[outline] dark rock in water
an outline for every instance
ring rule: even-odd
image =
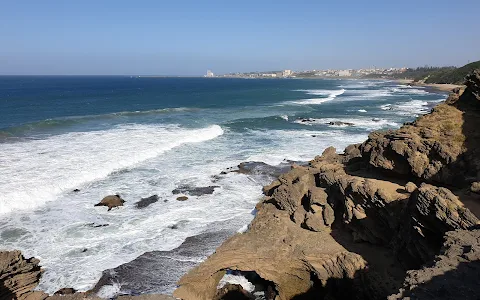
[[[309,162],[291,161],[284,158],[284,161],[277,165],[270,165],[263,162],[251,161],[247,162],[243,162],[238,165],[236,169],[222,172],[221,175],[226,174],[230,172],[238,173],[247,175],[257,182],[261,185],[267,185],[273,180],[277,179],[280,175],[287,172],[295,165],[307,165]]]
[[[80,189],[76,188],[78,189],[74,189],[73,192],[80,192]]]
[[[168,226],[168,228],[173,229],[178,229],[178,225],[177,224],[173,224],[173,225]]]
[[[166,200],[165,198],[164,203],[168,202],[167,198]]]
[[[194,187],[187,185],[182,185],[172,191],[173,195],[180,194],[187,194],[193,196],[200,196],[209,194],[213,194],[215,188],[219,188],[219,186],[196,187]]]
[[[218,290],[213,300],[255,300],[255,296],[254,296],[249,292],[244,289],[240,284],[235,284],[227,283],[226,285],[219,289]]]
[[[316,119],[308,118],[303,118],[305,119],[300,119],[300,122],[304,123],[309,122],[314,122],[315,120]]]
[[[135,203],[135,207],[139,209],[147,207],[152,204],[158,201],[159,199],[158,195],[152,195],[152,196],[145,198],[143,198],[139,201]]]
[[[109,224],[99,224],[93,223],[89,223],[85,225],[91,227],[96,228],[109,226]]]
[[[85,248],[80,252],[84,253],[88,251],[88,250],[89,249]]]
[[[353,123],[338,121],[333,121],[326,123],[327,125],[336,126],[354,126],[354,124]]]
[[[54,295],[68,295],[73,294],[77,292],[74,288],[63,288],[59,290],[54,293]]]
[[[243,162],[238,165],[238,170],[232,171],[238,173],[250,175],[267,175],[274,178],[278,178],[282,174],[290,170],[293,163],[289,162],[280,164],[276,166],[269,165],[263,162],[257,162],[253,161],[251,162]]]
[[[179,201],[184,201],[188,200],[188,197],[186,196],[180,196],[175,199]]]
[[[206,257],[212,254],[216,248],[225,240],[235,232],[228,231],[221,231],[212,233],[204,233],[193,237],[189,237],[177,248],[170,251],[159,251],[147,252],[132,261],[122,265],[116,268],[104,271],[102,276],[92,291],[96,293],[102,286],[120,283],[122,291],[130,291],[130,294],[136,294],[140,291],[145,294],[166,293],[170,293],[175,289],[177,280],[189,270],[195,266]]]
[[[95,204],[95,206],[107,206],[109,211],[113,208],[117,207],[122,206],[125,201],[118,194],[116,195],[110,195],[103,198],[99,203]]]

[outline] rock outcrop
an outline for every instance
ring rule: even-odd
[[[20,251],[0,251],[0,299],[43,299],[49,296],[41,292],[34,292],[32,291],[37,285],[43,271],[41,269],[39,265],[39,260],[34,258],[27,259],[22,255]]]
[[[95,206],[107,206],[109,211],[113,208],[123,206],[123,205],[125,201],[118,194],[116,195],[110,195],[103,198],[99,203],[95,204]]]
[[[424,300],[435,299],[448,299],[469,300],[480,299],[480,290],[478,286],[480,279],[480,229],[474,230],[458,230],[447,232],[445,236],[445,240],[440,255],[437,256],[433,264],[424,268],[407,272],[407,274],[404,284],[399,293],[388,297],[389,300],[404,299],[420,299]]]
[[[412,297],[423,283],[414,281],[421,277],[433,282],[432,276],[426,276],[430,269],[424,269],[422,274],[406,270],[419,268],[435,259],[443,245],[443,256],[453,261],[468,260],[460,257],[467,255],[471,264],[476,264],[475,228],[479,225],[480,203],[477,184],[480,180],[480,132],[478,128],[480,116],[480,73],[476,72],[467,78],[466,89],[455,91],[446,102],[435,107],[432,112],[396,130],[372,133],[364,143],[347,147],[343,154],[337,154],[335,148],[329,148],[305,166],[295,166],[263,189],[265,197],[256,207],[257,213],[247,232],[233,236],[203,263],[181,278],[174,296],[184,299],[211,299],[218,293],[217,284],[227,271],[253,272],[266,281],[271,282],[277,299],[378,299]],[[472,280],[464,283],[467,291],[474,286]],[[437,259],[433,268],[438,269],[444,259]],[[449,248],[442,242],[446,236],[448,245],[454,245]],[[459,264],[449,263],[452,270]]]

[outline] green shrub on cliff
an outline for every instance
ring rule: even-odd
[[[436,83],[459,84],[463,84],[466,75],[470,73],[474,70],[480,68],[480,61],[476,61],[468,64],[462,67],[449,70],[441,70],[431,73],[425,81],[427,83]]]

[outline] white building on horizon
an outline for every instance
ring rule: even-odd
[[[338,72],[338,76],[345,77],[350,77],[352,74],[352,70],[339,70]]]
[[[206,77],[214,77],[214,73],[210,70],[207,70],[207,72],[205,76]]]
[[[283,70],[282,75],[284,77],[288,77],[292,75],[292,70]]]

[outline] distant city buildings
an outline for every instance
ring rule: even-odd
[[[207,72],[205,76],[206,77],[215,77],[214,73],[210,70],[207,70]]]
[[[217,76],[218,77],[248,78],[284,78],[307,77],[351,77],[355,78],[366,77],[373,77],[377,78],[382,77],[386,77],[405,72],[408,68],[383,68],[371,67],[373,68],[359,69],[346,69],[310,70],[295,71],[289,70],[266,72],[233,73]],[[211,77],[208,72],[207,73],[206,77]],[[213,73],[209,73],[213,76]]]
[[[348,77],[352,76],[352,71],[354,70],[339,70],[338,72],[338,76],[343,77]]]
[[[282,75],[282,77],[290,77],[292,74],[292,70],[283,70]]]

